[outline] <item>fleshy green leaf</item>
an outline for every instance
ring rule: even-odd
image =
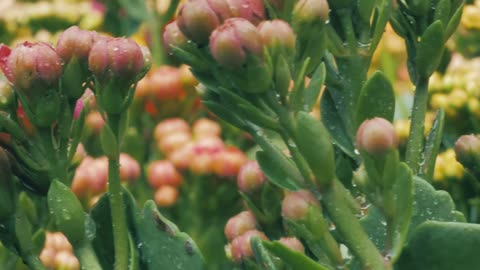
[[[326,75],[326,71],[325,64],[323,63],[318,66],[313,74],[310,82],[308,86],[305,91],[304,98],[305,102],[305,106],[304,110],[308,112],[310,112],[315,105],[319,96],[322,87],[325,81]]]
[[[356,122],[357,127],[365,120],[376,117],[380,117],[392,122],[393,120],[395,108],[395,96],[392,85],[382,72],[376,71],[368,80],[364,85],[361,91],[357,105]]]
[[[444,27],[441,21],[437,20],[429,26],[425,30],[421,38],[421,41],[418,46],[416,58],[416,64],[418,73],[420,77],[427,78],[435,71],[440,62],[441,58],[445,45],[445,38]]]
[[[293,269],[312,270],[327,270],[329,269],[317,263],[305,255],[299,252],[292,250],[277,242],[273,242],[263,241],[263,245],[274,254],[280,258],[288,265]]]
[[[437,155],[439,151],[443,133],[444,121],[445,114],[442,108],[437,113],[435,120],[433,123],[432,127],[427,139],[425,147],[424,156],[424,162],[422,165],[420,172],[421,172],[420,176],[424,178],[426,181],[431,182],[433,177],[434,169]]]
[[[379,9],[378,17],[377,18],[376,23],[374,26],[373,34],[370,47],[369,54],[373,54],[385,30],[385,27],[387,23],[390,18],[391,10],[391,1],[387,0],[383,0],[380,6],[378,7]]]
[[[264,151],[258,151],[256,155],[259,165],[266,176],[272,183],[282,188],[293,191],[298,190],[302,188],[299,181],[300,177],[296,172],[297,170],[291,162],[277,149],[273,149],[273,151],[269,151],[264,149]]]
[[[409,243],[394,269],[401,270],[418,270],[422,269],[449,270],[467,270],[478,269],[480,265],[480,259],[477,248],[480,244],[480,225],[463,223],[428,221],[418,227],[414,232]]]
[[[262,240],[258,237],[253,237],[250,241],[250,243],[256,259],[259,264],[263,265],[266,270],[277,270],[277,268],[273,261],[271,256],[262,243]]]

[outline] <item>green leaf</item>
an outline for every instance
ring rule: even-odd
[[[328,90],[324,91],[321,100],[321,117],[322,121],[329,132],[333,141],[344,153],[353,158],[357,158],[354,152],[354,147],[352,141],[349,136],[337,109],[336,110],[335,104],[331,95]]]
[[[445,45],[445,34],[443,25],[441,21],[437,20],[429,26],[425,30],[421,38],[421,40],[418,46],[416,58],[415,62],[419,76],[424,78],[428,78],[436,69],[440,62],[443,52]]]
[[[302,187],[300,183],[301,176],[297,174],[298,172],[292,162],[282,153],[277,149],[272,146],[272,149],[269,150],[259,151],[255,154],[259,165],[269,181],[281,188],[293,191],[301,189]]]
[[[432,127],[427,139],[425,147],[424,156],[424,162],[421,167],[420,172],[420,177],[423,177],[426,181],[431,182],[433,177],[434,170],[436,159],[442,140],[443,131],[444,127],[444,122],[445,114],[443,109],[440,109],[437,113],[435,120],[433,123]]]
[[[282,243],[274,242],[263,241],[263,245],[271,252],[281,259],[288,265],[293,269],[312,270],[327,270],[329,269],[317,263],[304,254],[290,249],[281,244]]]
[[[303,109],[304,100],[305,96],[305,90],[304,83],[306,71],[310,61],[310,57],[309,59],[308,56],[302,64],[301,68],[297,74],[296,73],[296,77],[293,89],[290,93],[289,98],[290,102],[289,106],[290,105],[294,111],[298,111]]]
[[[264,266],[264,270],[277,270],[277,268],[273,261],[271,256],[264,246],[263,247],[262,240],[258,237],[253,237],[250,241],[250,243],[256,259],[259,264]]]
[[[202,256],[196,245],[188,235],[182,232],[171,222],[159,213],[155,204],[152,200],[146,202],[142,215],[137,226],[137,246],[140,251],[143,269],[153,270],[164,269],[188,269],[190,270],[205,269],[204,261]]]
[[[395,94],[392,85],[382,72],[376,71],[366,82],[361,90],[357,105],[356,122],[357,129],[363,121],[369,119],[376,117],[380,117],[392,122],[393,120],[395,108]]]
[[[446,270],[467,270],[478,269],[480,265],[480,256],[478,256],[478,251],[476,247],[480,246],[480,225],[463,223],[428,221],[418,227],[413,234],[411,240],[405,250],[395,267],[398,270],[421,270],[425,269]]]
[[[315,105],[319,96],[322,87],[325,81],[326,77],[326,71],[325,64],[323,63],[318,66],[313,74],[310,82],[307,88],[306,88],[304,96],[305,106],[304,110],[308,112],[310,112]]]
[[[445,39],[448,39],[454,33],[458,26],[460,22],[462,15],[464,4],[461,4],[456,10],[455,12],[448,23],[445,32]]]
[[[240,129],[244,129],[245,125],[244,121],[234,114],[229,110],[220,104],[214,101],[208,101],[204,100],[202,102],[208,110],[214,114],[221,119],[234,126]]]
[[[378,10],[379,13],[374,28],[370,47],[369,52],[370,55],[374,55],[373,54],[376,49],[385,29],[385,27],[387,23],[390,18],[391,10],[391,1],[387,0],[383,0],[381,5],[378,7],[379,11]]]
[[[439,20],[441,21],[443,25],[448,25],[448,22],[450,18],[451,10],[451,0],[439,0],[437,4],[435,10],[434,17],[434,21]]]
[[[119,0],[118,2],[127,13],[130,17],[140,20],[147,20],[149,15],[146,6],[146,1],[142,0]]]
[[[363,22],[368,23],[370,23],[370,20],[372,12],[377,1],[378,0],[359,0],[358,2],[357,0],[357,5],[359,16]]]

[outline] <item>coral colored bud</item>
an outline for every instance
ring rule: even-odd
[[[224,232],[226,237],[228,241],[230,241],[248,231],[253,230],[256,228],[257,221],[256,221],[255,217],[251,211],[244,211],[230,218],[226,223]]]
[[[61,251],[72,252],[73,249],[72,246],[65,235],[63,233],[59,232],[53,232],[55,233],[51,233],[49,236],[51,239],[51,247],[57,251],[57,252]]]
[[[171,118],[163,121],[158,124],[157,125],[154,130],[154,136],[155,140],[160,141],[165,137],[171,134],[179,132],[179,133],[183,132],[187,133],[190,132],[190,128],[188,124],[184,119],[180,118]]]
[[[268,239],[265,234],[257,230],[250,230],[239,236],[234,239],[231,243],[231,250],[234,261],[239,262],[243,260],[244,259],[249,258],[253,256],[253,251],[251,246],[250,241],[252,237],[258,237],[264,240],[268,240]]]
[[[358,129],[356,136],[356,146],[360,151],[364,151],[372,155],[381,156],[385,155],[388,150],[398,147],[398,138],[394,126],[388,121],[382,118],[377,117],[369,120],[365,120]]]
[[[185,93],[180,72],[177,68],[169,66],[161,66],[151,72],[149,77],[150,87],[150,93],[153,97],[159,101],[172,100],[184,96]]]
[[[94,134],[99,134],[105,124],[105,121],[100,112],[96,111],[92,111],[94,112],[91,112],[86,116],[85,125],[88,129],[92,130]]]
[[[214,136],[210,136],[212,137],[202,137],[197,140],[194,145],[193,150],[195,154],[204,154],[213,155],[219,153],[224,150],[225,146],[223,141],[221,138]]]
[[[293,55],[295,48],[295,35],[293,30],[290,25],[286,22],[282,20],[265,21],[257,26],[258,31],[262,39],[264,45],[271,49],[278,48],[284,49],[289,55]]]
[[[246,156],[243,152],[238,149],[233,147],[229,147],[220,152],[214,156],[213,167],[214,172],[219,176],[226,177],[237,176],[240,169],[248,160]]]
[[[101,157],[94,160],[91,165],[86,168],[88,174],[88,178],[90,183],[89,187],[91,191],[95,194],[97,194],[105,191],[107,187],[108,177],[108,159],[105,157]]]
[[[168,156],[168,160],[170,160],[175,167],[182,170],[183,169],[187,169],[189,166],[192,159],[194,155],[193,146],[194,146],[193,142],[190,142],[171,152]]]
[[[16,90],[20,91],[27,96],[37,95],[37,93],[32,92],[31,88],[36,89],[41,89],[45,90],[57,84],[62,72],[62,67],[60,58],[54,49],[49,45],[45,43],[35,43],[25,42],[18,45],[11,51],[6,45],[0,45],[0,67],[7,78],[14,86]]]
[[[96,32],[82,30],[77,26],[72,26],[66,30],[59,36],[56,47],[56,51],[65,63],[69,62],[72,57],[75,57],[79,60],[87,60],[91,49],[97,38]]]
[[[172,22],[165,26],[165,29],[163,35],[163,42],[164,46],[170,54],[172,51],[172,47],[185,48],[188,44],[188,38],[182,33],[183,32],[179,29],[178,24],[176,20]]]
[[[283,237],[278,240],[278,242],[279,242],[290,249],[298,252],[303,253],[305,252],[305,249],[302,243],[295,237]]]
[[[139,163],[133,158],[129,155],[125,153],[121,153],[119,158],[120,168],[120,180],[126,182],[133,182],[137,180],[140,176],[141,171]]]
[[[263,47],[262,40],[259,33],[254,25],[246,19],[238,18],[233,18],[225,21],[223,25],[217,28],[212,34],[210,38],[210,49],[213,56],[218,63],[223,66],[229,68],[238,68],[247,62],[247,55],[251,55],[257,57],[263,57]]]
[[[262,186],[265,181],[265,177],[258,164],[256,161],[250,161],[241,167],[237,177],[237,184],[240,190],[245,193],[249,193],[258,190]]]
[[[167,155],[180,148],[191,141],[191,136],[189,133],[183,132],[177,132],[175,133],[169,134],[169,135],[161,139],[158,143],[158,147],[163,153]]]
[[[329,6],[327,0],[300,0],[295,6],[292,15],[297,23],[306,25],[313,24],[324,24],[328,20],[329,12]],[[333,1],[339,1],[335,0]]]
[[[49,269],[54,268],[55,264],[55,259],[56,251],[52,248],[44,248],[41,252],[39,256],[39,258],[43,265]]]
[[[79,270],[80,269],[80,265],[78,259],[70,252],[65,251],[61,251],[56,254],[55,261],[55,269],[75,270]]]
[[[194,173],[199,175],[204,174],[208,174],[213,172],[213,167],[214,155],[207,153],[201,153],[199,154],[195,154],[192,158],[189,165],[189,169]]]
[[[195,138],[212,137],[219,137],[221,133],[221,129],[220,125],[216,122],[212,120],[206,118],[202,118],[197,120],[196,120],[193,125],[192,131]]]
[[[142,50],[138,44],[131,40],[126,38],[99,38],[94,44],[90,52],[88,60],[90,69],[97,79],[101,81],[107,81],[116,78],[128,82],[134,81],[142,72],[144,68],[145,59]]]
[[[305,219],[310,206],[319,208],[320,206],[319,202],[315,198],[312,193],[306,190],[300,190],[294,192],[288,193],[285,197],[282,202],[282,217],[293,220],[300,220]]]
[[[159,187],[156,191],[154,195],[154,199],[157,206],[163,207],[167,207],[171,206],[177,201],[178,197],[178,189],[175,187],[167,185],[166,185]]]
[[[455,143],[454,148],[457,160],[464,165],[468,167],[473,166],[478,166],[477,162],[480,161],[480,138],[475,135],[462,135]]]
[[[180,185],[183,181],[183,176],[179,173],[171,162],[167,160],[158,160],[160,161],[155,161],[151,163],[148,167],[147,172],[147,179],[149,183],[152,187],[156,189],[164,185],[168,185],[176,187]]]

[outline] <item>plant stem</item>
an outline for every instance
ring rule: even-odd
[[[35,270],[47,270],[43,264],[41,262],[38,257],[37,257],[30,253],[29,255],[23,256],[24,263],[27,264],[30,269]]]
[[[421,158],[423,150],[424,130],[424,123],[427,109],[428,95],[428,78],[420,78],[417,84],[414,97],[414,103],[412,108],[411,121],[410,132],[407,144],[406,151],[406,162],[409,166],[414,174],[414,175],[418,175],[420,166]]]
[[[82,267],[82,269],[97,270],[102,270],[102,268],[99,263],[96,255],[92,247],[90,242],[86,241],[83,241],[75,245],[75,254],[79,260]]]
[[[385,264],[383,257],[367,235],[355,216],[352,213],[345,200],[344,190],[338,187],[339,181],[334,181],[331,186],[322,193],[323,198],[322,201],[330,217],[341,235],[344,242],[355,256],[359,259],[363,267],[362,269],[377,270],[382,270],[389,269]]]
[[[115,260],[114,269],[119,270],[123,270],[127,269],[128,263],[128,233],[125,214],[122,190],[120,182],[119,169],[119,146],[120,142],[119,133],[120,115],[116,114],[108,114],[108,124],[116,138],[116,157],[109,157],[109,174],[108,185],[109,189],[108,193],[110,201],[110,205],[112,218],[112,226],[114,242]]]

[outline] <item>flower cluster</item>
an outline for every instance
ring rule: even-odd
[[[80,270],[80,265],[78,260],[74,254],[72,246],[68,240],[65,235],[60,232],[51,232],[47,231],[45,235],[45,243],[43,248],[40,253],[39,258],[47,269],[58,270]]]

